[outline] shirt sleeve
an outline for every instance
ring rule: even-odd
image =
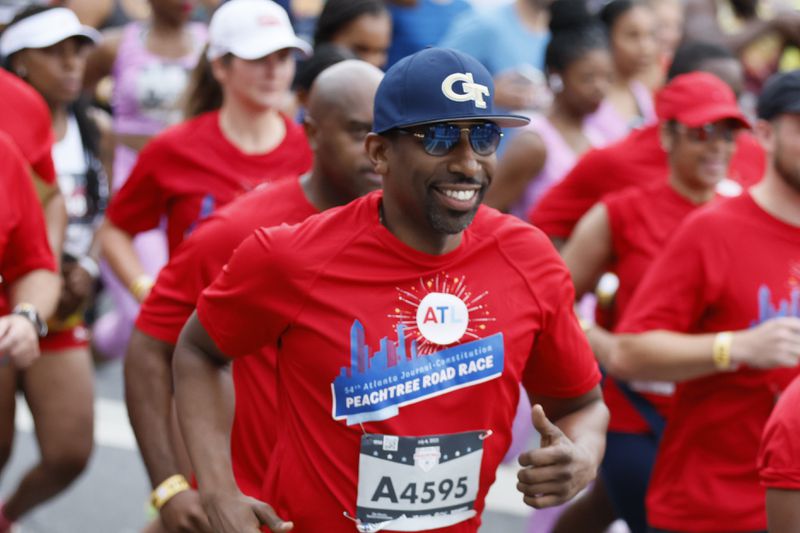
[[[149,335],[165,342],[175,344],[183,327],[195,308],[198,299],[203,290],[209,286],[219,274],[244,235],[240,234],[234,221],[221,217],[208,219],[178,247],[168,263],[160,272],[154,286],[142,306],[136,322],[137,328]]]
[[[760,481],[767,488],[790,490],[800,490],[800,412],[797,408],[797,403],[800,399],[800,381],[796,381],[785,393],[766,425],[758,458],[758,465]]]
[[[155,170],[168,163],[161,154],[161,150],[157,139],[150,143],[140,152],[136,163],[127,180],[119,191],[113,196],[106,213],[106,217],[116,226],[131,235],[137,234],[157,227],[162,216],[166,211],[166,192],[163,185],[159,182]]]
[[[652,330],[664,330],[685,333],[694,333],[694,325],[698,323],[703,313],[712,305],[718,294],[730,261],[728,251],[722,243],[723,239],[714,237],[714,228],[704,223],[702,218],[690,215],[651,266],[638,286],[617,327],[616,332],[637,333]]]
[[[267,229],[258,229],[239,246],[214,282],[201,294],[197,306],[199,320],[221,351],[231,357],[246,355],[268,345],[276,345],[279,337],[299,310],[302,297],[292,278],[294,273],[301,266],[291,264],[281,251],[290,248],[288,243],[278,244],[286,227]]]
[[[7,174],[9,198],[17,213],[17,222],[11,230],[5,252],[2,258],[2,274],[4,283],[12,283],[33,270],[43,269],[56,271],[55,261],[48,241],[43,213],[34,189],[32,181],[27,171],[26,164],[19,154],[12,147],[0,146],[0,150],[6,153],[2,155],[3,163],[3,172]]]
[[[529,394],[561,398],[577,397],[587,393],[600,382],[601,376],[591,348],[574,311],[574,290],[567,267],[548,243],[550,249],[547,254],[541,252],[539,263],[545,265],[531,272],[529,285],[534,288],[541,312],[541,328],[536,337],[533,348],[523,375],[523,383]]]

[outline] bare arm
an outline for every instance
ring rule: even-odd
[[[257,533],[260,525],[267,525],[273,531],[289,531],[294,526],[289,522],[282,521],[267,504],[243,496],[236,485],[232,470],[229,439],[229,416],[226,407],[223,378],[229,359],[219,350],[198,319],[195,312],[184,327],[176,347],[173,363],[175,394],[181,428],[195,472],[204,506],[214,530],[221,533]]]
[[[122,35],[121,29],[113,29],[104,33],[102,42],[93,49],[87,60],[83,83],[85,92],[93,95],[99,82],[104,78],[111,75],[114,63],[116,59]]]
[[[16,280],[9,289],[11,307],[24,303],[32,305],[39,313],[44,321],[54,313],[60,292],[61,277],[53,272],[46,270],[34,270]],[[17,367],[24,368],[30,365],[39,355],[38,333],[32,322],[23,316],[12,314],[0,317],[0,358],[7,356],[11,357]]]
[[[522,454],[518,460],[523,468],[518,474],[518,490],[523,493],[525,503],[536,508],[550,507],[570,500],[595,478],[605,450],[605,437],[609,416],[598,385],[586,394],[575,398],[557,398],[532,396],[532,423],[541,436],[540,448]]]
[[[508,211],[514,203],[521,198],[526,188],[538,175],[544,166],[547,154],[545,146],[540,136],[534,132],[525,131],[519,134],[513,138],[498,164],[497,170],[491,186],[486,195],[485,203],[490,206],[502,211]]]
[[[644,380],[679,381],[691,379],[719,372],[714,363],[712,356],[715,334],[685,334],[659,330],[639,334],[619,335],[610,353],[608,371],[620,379],[627,380],[639,379]],[[731,347],[731,361],[734,367],[743,364],[756,368],[795,367],[800,360],[800,318],[786,317],[767,321],[754,328],[734,332]]]
[[[166,479],[180,472],[179,462],[176,456],[175,444],[172,439],[173,382],[171,365],[174,345],[152,337],[134,327],[125,360],[125,381],[126,403],[131,424],[153,488],[157,487]],[[159,514],[167,531],[197,531],[201,533],[210,532],[210,526],[196,490],[188,490],[172,497],[160,510]],[[228,409],[232,413],[232,382],[228,376]]]
[[[107,219],[102,224],[97,234],[103,256],[105,257],[113,271],[129,290],[135,281],[146,275],[145,271],[133,246],[133,239],[131,235],[116,226]],[[141,302],[146,296],[146,292],[133,295]]]
[[[611,232],[607,209],[604,204],[598,203],[588,212],[581,219],[567,242],[560,251],[563,259],[571,275],[575,290],[577,300],[592,291],[611,260],[613,255]]]
[[[112,11],[114,4],[114,0],[66,0],[65,6],[74,11],[77,15],[81,23],[97,28],[99,28],[108,17]]]
[[[59,191],[50,196],[43,205],[43,209],[48,239],[49,244],[58,267],[60,267],[61,261],[61,255],[68,219],[64,197]]]
[[[769,530],[770,533],[795,533],[800,530],[800,491],[783,490],[771,488],[767,490],[766,501]]]
[[[773,29],[772,22],[761,20],[749,20],[737,33],[726,35],[721,31],[718,24],[716,7],[713,0],[689,0],[686,4],[686,11],[684,31],[684,39],[688,41],[697,40],[716,43],[727,47],[733,52],[738,54],[751,43]]]

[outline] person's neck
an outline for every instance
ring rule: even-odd
[[[48,106],[50,110],[52,126],[56,141],[61,141],[66,134],[69,114],[68,109],[66,105],[48,103]]]
[[[786,183],[780,176],[776,174],[774,168],[770,166],[764,178],[757,184],[750,189],[750,193],[755,202],[765,211],[777,219],[790,225],[800,227],[800,192]]]
[[[153,16],[150,21],[149,26],[149,31],[154,35],[161,37],[172,37],[181,35],[185,25],[178,21],[174,21],[162,18],[157,16]]]
[[[693,204],[700,205],[708,202],[714,198],[716,193],[716,186],[706,187],[693,187],[687,184],[678,177],[674,173],[670,173],[668,180],[672,188],[681,196]]]
[[[557,96],[553,102],[553,105],[548,116],[549,121],[559,129],[566,128],[572,130],[582,130],[585,115],[577,112],[565,105],[561,98]]]
[[[416,224],[408,217],[404,217],[401,208],[386,202],[384,198],[379,207],[381,223],[399,240],[413,249],[429,255],[443,255],[453,251],[461,244],[463,232],[455,234],[444,234],[434,231],[430,228]]]
[[[330,182],[322,173],[317,163],[316,157],[311,171],[300,177],[300,185],[306,198],[313,207],[321,212],[331,208],[347,204],[354,199],[330,186]]]
[[[549,22],[549,13],[547,9],[539,5],[535,5],[531,0],[517,0],[515,7],[520,21],[524,27],[534,32],[543,32],[547,31]]]
[[[255,110],[230,100],[226,100],[219,112],[219,125],[225,138],[246,154],[262,154],[270,151],[279,145],[286,135],[286,128],[282,116],[275,110]]]

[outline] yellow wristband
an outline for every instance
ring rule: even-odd
[[[156,510],[160,510],[172,497],[182,492],[190,489],[190,485],[183,475],[177,474],[166,479],[153,490],[151,494],[151,504]]]
[[[729,331],[717,333],[714,338],[712,350],[712,356],[713,362],[716,368],[721,371],[728,371],[732,369],[731,351],[732,345],[732,340],[733,334]]]
[[[149,292],[154,284],[153,278],[143,273],[132,281],[129,287],[131,294],[138,300],[143,300]]]

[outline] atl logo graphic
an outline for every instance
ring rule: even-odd
[[[445,78],[442,84],[442,93],[449,99],[456,102],[463,102],[474,101],[476,107],[484,110],[487,106],[484,97],[489,97],[489,88],[484,85],[476,83],[474,81],[472,73],[454,73]],[[456,92],[454,88],[457,82],[462,82],[461,87],[461,93]]]
[[[467,329],[469,320],[469,312],[465,303],[459,298],[451,294],[433,292],[426,295],[419,304],[416,317],[417,327],[424,338],[437,345],[447,345],[455,343],[463,336]]]

